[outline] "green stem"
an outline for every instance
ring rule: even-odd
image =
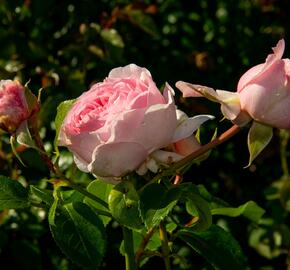
[[[155,227],[148,230],[148,231],[143,238],[140,244],[138,249],[137,249],[135,257],[136,257],[136,259],[137,267],[138,267],[142,256],[144,253],[144,251],[147,245],[150,240],[150,239],[153,235],[155,231]]]
[[[124,244],[125,258],[126,270],[135,270],[137,269],[135,260],[134,251],[134,246],[132,230],[129,229],[123,226],[123,234]]]
[[[167,270],[171,270],[170,261],[169,259],[170,251],[168,244],[168,241],[166,229],[162,221],[159,226],[160,240],[161,240],[162,248],[162,252],[165,265],[165,269]]]
[[[282,130],[280,130],[280,153],[281,163],[282,169],[284,176],[288,176],[289,174],[287,158],[287,147],[289,138],[289,134],[288,131]]]
[[[56,164],[53,164],[53,163],[50,158],[46,152],[44,147],[43,142],[39,134],[37,123],[37,115],[35,115],[33,121],[33,123],[29,126],[33,138],[37,146],[40,150],[40,154],[42,159],[50,170],[52,172],[56,175],[62,179],[71,187],[87,197],[95,201],[108,209],[108,205],[106,202],[84,189],[80,186],[76,184],[70,179],[64,176]]]

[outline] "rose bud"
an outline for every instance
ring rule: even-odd
[[[175,84],[182,92],[184,97],[198,97],[203,96],[213,101],[221,104],[221,110],[224,116],[237,125],[242,126],[248,123],[252,119],[260,123],[277,128],[290,129],[290,59],[281,59],[285,48],[285,43],[282,38],[273,50],[273,54],[268,55],[265,63],[255,66],[249,70],[240,78],[236,93],[222,90],[217,90],[204,86],[192,84],[180,81]]]
[[[288,129],[290,128],[290,59],[281,59],[285,48],[285,43],[283,39],[281,39],[273,50],[273,54],[268,55],[265,63],[253,67],[249,70],[240,78],[237,91],[239,95],[241,110],[247,112],[254,120],[277,128]]]
[[[17,81],[5,80],[1,80],[0,83],[0,128],[5,131],[9,133],[13,133],[20,125],[23,121],[27,120],[30,116],[30,112],[25,96],[25,88]]]

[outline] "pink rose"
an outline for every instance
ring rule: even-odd
[[[18,128],[23,121],[29,118],[30,112],[26,100],[25,96],[24,87],[17,81],[5,80],[1,80],[0,83],[0,128],[7,132],[12,133]]]
[[[163,95],[160,92],[153,81],[150,73],[147,69],[139,67],[134,64],[114,69],[110,72],[108,77],[102,82],[93,85],[90,90],[84,93],[77,99],[65,118],[60,130],[59,141],[60,145],[67,146],[74,156],[75,161],[77,165],[82,171],[89,172],[101,177],[118,177],[136,169],[146,158],[150,153],[171,143],[177,124],[175,104],[172,95],[172,90],[169,86],[165,87]]]
[[[274,127],[286,129],[290,128],[290,59],[281,59],[284,51],[285,45],[284,41],[282,38],[273,50],[273,54],[268,55],[265,63],[255,66],[249,70],[240,78],[237,91],[239,95],[241,110],[247,112],[254,120]]]
[[[284,51],[285,44],[283,39],[278,42],[277,46],[273,49],[274,53],[267,56],[266,63],[255,66],[249,70],[240,78],[236,93],[222,90],[217,90],[204,86],[192,84],[180,81],[175,84],[183,93],[183,97],[196,97],[203,96],[213,101],[221,104],[221,110],[224,116],[236,124],[242,126],[249,122],[251,118],[258,122],[274,127],[286,129],[290,128],[290,59],[281,59]]]

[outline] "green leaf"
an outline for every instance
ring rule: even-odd
[[[54,200],[52,193],[53,192],[51,192],[47,190],[41,189],[35,186],[31,185],[30,184],[30,189],[31,193],[46,204],[48,205],[52,205]]]
[[[114,63],[122,61],[123,54],[123,50],[125,45],[122,38],[116,29],[103,29],[100,34],[101,34],[102,39],[104,40],[104,44],[106,49],[106,57],[109,61],[109,59]]]
[[[103,181],[99,180],[95,180],[90,183],[87,188],[87,191],[98,197],[104,201],[108,203],[108,198],[111,191],[114,186]],[[95,208],[107,211],[107,208],[95,201],[87,197],[85,197],[84,202],[85,203]],[[99,217],[101,218],[105,226],[110,222],[111,218],[109,217],[100,215]]]
[[[242,270],[246,269],[246,260],[240,247],[237,241],[227,232],[218,226],[212,225],[207,231],[201,232],[196,232],[191,229],[193,228],[180,230],[177,234],[177,236],[189,245],[193,249],[207,260],[215,269],[222,270]]]
[[[25,208],[29,206],[28,195],[28,190],[27,190],[18,182],[10,179],[4,176],[0,176],[0,210],[6,209],[7,208],[9,209],[14,208],[12,209],[21,208]]]
[[[62,203],[65,204],[77,202],[82,202],[85,196],[79,192],[75,190],[65,190],[60,192],[60,198],[62,199]]]
[[[253,161],[269,143],[273,135],[273,128],[269,126],[262,124],[258,122],[254,121],[249,131],[248,136],[248,142],[247,140],[249,152],[250,153],[249,164],[245,167],[249,167],[252,163]]]
[[[138,194],[134,187],[132,183],[127,181],[125,181],[120,183],[113,188],[110,193],[108,202],[110,211],[113,217],[122,225],[135,229],[140,229],[143,227],[141,218],[139,216],[138,206],[139,198]]]
[[[236,217],[242,215],[251,220],[257,223],[265,212],[265,210],[260,207],[253,201],[250,201],[240,206],[235,208],[231,207],[226,207],[216,208],[211,210],[212,215],[223,215],[232,217]]]
[[[159,184],[154,183],[146,187],[143,191],[140,196],[140,213],[146,227],[149,229],[159,224],[170,212],[176,204],[182,193],[180,186],[173,187],[169,189],[167,189],[163,186]]]
[[[210,211],[209,203],[199,194],[198,189],[191,185],[185,193],[184,196],[186,199],[186,209],[189,214],[193,216],[194,216],[193,220],[189,222],[186,226],[191,226],[194,231],[202,231],[206,230],[211,226],[212,222],[212,215]]]
[[[75,102],[75,98],[74,100],[69,100],[61,102],[57,108],[57,112],[55,120],[55,125],[56,135],[54,141],[54,146],[57,156],[59,155],[58,144],[58,138],[61,125],[68,112],[74,103]]]
[[[111,28],[109,29],[103,29],[101,32],[101,36],[103,39],[105,41],[109,43],[113,46],[115,47],[124,48],[124,43],[122,38],[119,34],[116,29]]]
[[[150,238],[149,241],[146,246],[146,249],[144,250],[156,251],[161,245],[161,241],[157,230]],[[133,235],[133,239],[134,253],[137,251],[141,243],[144,238],[145,234],[144,230],[140,231],[142,232],[132,231]],[[120,246],[120,253],[123,255],[125,255],[124,246],[124,242],[123,240]]]
[[[57,207],[57,201],[55,201],[49,212],[49,223],[52,234],[56,242],[64,253],[67,256],[75,263],[84,268],[89,269],[97,269],[101,262],[105,252],[105,248],[106,244],[104,226],[98,217],[86,204],[78,202],[64,205],[63,207]]]

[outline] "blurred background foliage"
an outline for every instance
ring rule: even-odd
[[[54,119],[58,102],[77,97],[93,83],[104,79],[112,68],[130,63],[135,63],[150,70],[157,85],[161,87],[166,80],[173,86],[179,80],[235,91],[239,77],[250,67],[263,62],[279,39],[285,37],[287,46],[285,56],[289,56],[290,0],[200,0],[192,1],[160,0],[133,1],[85,0],[71,1],[61,0],[0,0],[0,79],[18,79],[24,83],[30,80],[30,87],[35,93],[42,87],[41,134],[45,141],[46,150],[52,151],[52,141],[54,137]],[[185,178],[197,184],[203,184],[213,194],[236,206],[253,199],[267,211],[259,224],[254,224],[242,218],[219,218],[214,221],[230,231],[242,246],[252,269],[290,269],[290,232],[289,227],[290,189],[287,160],[289,153],[287,146],[289,133],[276,131],[275,138],[250,168],[242,168],[247,164],[246,131],[242,131],[239,135],[212,152],[211,157],[188,172]],[[31,211],[9,210],[0,212],[0,257],[1,269],[6,269],[4,265],[10,265],[9,269],[77,269],[62,254],[51,238],[47,224],[45,211],[35,209]],[[0,170],[2,175],[6,175],[25,183],[30,182],[44,188],[47,184],[48,171],[35,152],[21,147],[17,149],[27,166],[23,167],[11,154],[8,138],[2,135],[0,143]],[[210,113],[217,116],[217,121],[207,125],[201,132],[203,141],[209,140],[217,124],[219,133],[231,125],[225,121],[220,123],[221,116],[218,106],[202,99],[184,100],[177,92],[176,97],[178,106],[189,114]],[[118,227],[115,223],[108,226],[110,244],[102,269],[120,269],[124,259],[118,253],[121,238]],[[175,269],[212,269],[198,256],[192,254],[188,247],[177,244],[178,253],[184,260],[175,259]],[[63,151],[59,163],[62,169],[73,175],[76,181],[89,182],[90,178],[71,167],[72,159],[68,152]],[[162,259],[154,259],[145,265],[144,269],[163,267]]]

